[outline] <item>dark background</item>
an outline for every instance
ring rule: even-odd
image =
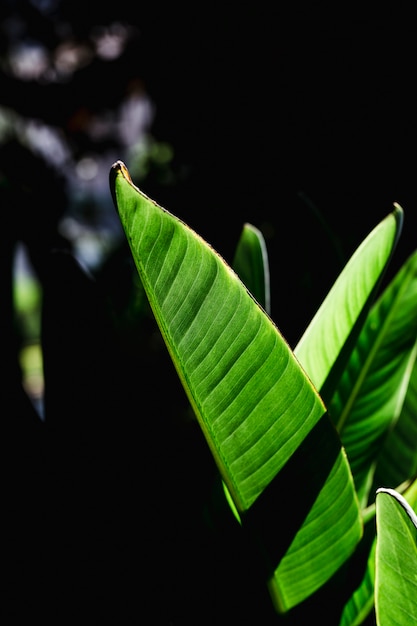
[[[221,613],[232,623],[272,623],[268,601],[251,559],[230,527],[222,528],[223,541],[207,532],[204,497],[215,478],[210,456],[196,424],[187,416],[188,405],[151,319],[142,319],[139,333],[125,337],[117,324],[124,307],[116,308],[116,325],[104,315],[104,301],[128,298],[131,272],[108,186],[108,173],[115,158],[124,159],[136,183],[157,202],[183,219],[231,263],[242,225],[248,220],[264,232],[270,259],[272,318],[293,346],[355,247],[398,201],[405,210],[404,230],[390,272],[415,249],[416,96],[415,91],[416,30],[409,27],[413,20],[397,12],[367,16],[332,11],[320,3],[284,8],[262,4],[200,4],[182,9],[177,4],[73,1],[21,2],[11,0],[0,4],[0,102],[1,264],[3,374],[1,381],[3,404],[2,466],[4,494],[3,569],[7,581],[3,601],[5,624],[20,624],[29,615],[42,617],[44,623],[94,623],[217,624]],[[45,366],[45,421],[38,419],[20,385],[12,296],[12,263],[16,242],[24,242],[44,292],[43,343]],[[150,99],[154,113],[146,131],[157,146],[169,146],[171,157],[163,161],[149,154],[141,170],[115,130],[123,118],[119,108],[133,92]],[[104,261],[84,273],[75,261],[79,233],[100,236],[114,234],[114,258],[105,247]],[[44,46],[47,70],[35,79],[16,75],[9,60],[18,46],[36,43]],[[130,33],[120,53],[105,60],[94,52],[94,33],[120,23]],[[62,77],[50,73],[58,46],[69,41],[90,51],[87,61]],[[34,122],[36,129],[56,129],[70,154],[66,161],[47,142],[41,150],[23,139],[21,129]],[[97,176],[87,184],[76,177],[76,164],[87,157],[99,163]],[[69,215],[78,228],[63,231],[59,226]],[[99,119],[103,133],[90,132]],[[328,623],[336,623],[329,607]]]
[[[122,55],[109,63],[95,59],[62,83],[10,85],[3,75],[2,100],[5,105],[65,130],[78,157],[101,146],[92,146],[74,122],[83,115],[116,109],[136,79],[154,104],[154,115],[149,131],[157,140],[172,145],[171,180],[149,175],[135,181],[156,201],[183,218],[230,262],[243,221],[250,221],[264,231],[271,260],[272,303],[274,318],[291,343],[295,342],[350,253],[375,224],[391,210],[393,202],[401,203],[406,212],[405,235],[401,248],[404,257],[414,247],[415,212],[414,184],[416,127],[413,79],[416,51],[415,32],[400,11],[357,16],[334,14],[320,3],[288,9],[250,3],[244,6],[211,4],[185,10],[177,6],[91,3],[87,13],[80,2],[3,2],[9,14],[16,12],[25,24],[19,37],[37,39],[52,50],[64,39],[62,22],[79,43],[88,40],[94,27],[119,22],[135,26],[135,32]]]

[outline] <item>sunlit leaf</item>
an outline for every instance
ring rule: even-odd
[[[235,273],[207,243],[186,225],[147,197],[134,186],[124,165],[119,162],[112,167],[111,190],[143,285],[176,369],[243,525],[266,546],[265,556],[270,577],[270,589],[277,606],[284,610],[305,598],[326,581],[354,549],[361,535],[362,528],[352,476],[339,438],[326,412],[321,399],[278,330]],[[291,575],[290,559],[298,570],[291,599],[285,590]],[[292,559],[297,550],[303,552],[303,560]],[[279,572],[279,565],[287,550],[289,556]],[[282,502],[291,502],[291,506],[282,511]],[[294,499],[294,493],[301,493],[302,497]]]
[[[375,602],[376,616],[378,626],[390,626],[394,624],[407,626],[417,622],[417,517],[414,511],[404,497],[394,490],[390,489],[382,489],[377,492],[376,502],[377,537],[376,548]]]
[[[363,323],[374,298],[387,265],[390,260],[401,231],[403,214],[402,208],[396,204],[394,210],[375,227],[356,250],[337,279],[298,343],[294,351],[296,355],[326,403],[330,400]]]
[[[334,573],[352,554],[352,545],[356,546],[362,533],[362,528],[359,524],[356,507],[351,498],[351,476],[344,461],[344,456],[339,456],[330,476],[305,522],[270,580],[270,588],[274,590],[273,597],[279,611],[283,612],[294,607],[328,580]],[[342,519],[345,525],[345,534],[341,535],[339,525]],[[344,484],[343,492],[339,491]],[[286,515],[290,511],[282,513]]]
[[[363,578],[360,584],[346,604],[343,610],[341,620],[339,626],[359,626],[374,610],[375,565],[376,536],[372,542]],[[411,507],[415,509],[417,505],[417,480],[415,480],[404,488],[402,495]],[[371,524],[374,526],[375,522],[376,507],[374,502],[364,513],[364,522],[365,526]],[[372,529],[368,528],[368,531]]]
[[[406,262],[373,306],[363,328],[335,393],[329,405],[330,414],[340,434],[348,455],[357,490],[361,498],[367,501],[369,486],[369,473],[375,462],[384,438],[389,428],[393,427],[400,414],[416,355],[417,321],[417,252]]]
[[[415,361],[400,414],[395,426],[389,433],[378,455],[371,495],[380,487],[388,487],[398,489],[399,485],[411,477],[417,475],[417,362]]]

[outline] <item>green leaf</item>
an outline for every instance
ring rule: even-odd
[[[351,499],[351,477],[344,455],[340,455],[327,481],[304,523],[287,552],[279,564],[269,582],[272,597],[279,612],[284,612],[294,607],[323,585],[352,554],[352,546],[356,546],[362,534],[362,528],[357,513],[357,503]],[[295,498],[294,493],[292,503]]]
[[[371,545],[364,575],[360,584],[346,604],[343,610],[341,620],[339,626],[357,626],[363,623],[364,619],[369,615],[374,608],[375,567],[376,536]],[[415,508],[417,505],[417,479],[413,483],[409,484],[402,494],[405,499],[411,507]],[[368,509],[366,514],[368,518],[365,522],[365,525],[374,523],[376,511],[375,501]],[[368,531],[372,530],[368,527]]]
[[[331,398],[378,288],[384,272],[391,258],[402,228],[403,210],[396,204],[394,210],[371,231],[349,260],[321,305],[294,350],[295,354],[321,395],[326,404]]]
[[[374,607],[375,564],[375,559],[376,541],[374,541],[371,548],[364,576],[360,584],[344,607],[339,626],[358,626],[363,623],[364,619],[369,615]]]
[[[391,626],[395,624],[407,626],[417,622],[417,518],[413,510],[404,497],[394,490],[390,489],[381,489],[377,492],[376,503],[377,536],[376,559],[375,594],[375,605],[377,622],[378,626]]]
[[[237,276],[225,263],[221,257],[186,225],[145,196],[132,183],[126,169],[119,164],[115,171],[115,194],[117,206],[141,279],[170,354],[227,486],[239,511],[247,510],[286,463],[306,436],[325,414],[325,408],[276,328],[249,294]]]
[[[393,427],[401,412],[417,350],[417,253],[414,253],[403,266],[373,306],[363,328],[333,397],[329,405],[329,412],[339,432],[347,452],[359,497],[366,504],[368,499],[369,483],[372,478],[370,474],[380,450],[381,444],[389,429]]]
[[[378,487],[390,487],[398,490],[400,484],[417,474],[417,362],[415,359],[405,397],[399,417],[393,429],[389,432],[379,453],[375,470],[373,486],[370,493],[375,493]]]
[[[270,315],[270,293],[269,266],[266,246],[264,238],[260,230],[248,223],[245,223],[235,252],[232,266],[242,281],[265,311]]]
[[[113,166],[110,177],[112,194],[146,293],[174,364],[242,523],[263,546],[272,597],[282,611],[305,598],[324,583],[353,551],[361,536],[362,526],[351,474],[340,440],[326,412],[321,399],[276,327],[251,295],[235,273],[209,245],[185,224],[144,195],[134,186],[124,165],[119,162]],[[298,571],[294,586],[299,588],[289,597],[286,591],[291,575],[290,559]],[[289,546],[288,557],[281,572],[277,569]],[[293,557],[297,549],[303,553],[302,561]],[[291,502],[291,506],[282,508],[282,502]]]

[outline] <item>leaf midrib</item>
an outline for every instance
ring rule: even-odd
[[[403,281],[399,289],[391,307],[374,341],[371,349],[368,353],[360,372],[358,379],[353,386],[352,390],[336,424],[336,430],[341,434],[354,404],[357,398],[371,366],[375,356],[388,333],[392,319],[395,315],[401,301],[402,295],[407,289],[410,283],[413,279],[413,273],[408,273],[407,280]]]

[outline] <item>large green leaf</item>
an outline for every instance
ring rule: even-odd
[[[142,282],[170,354],[230,495],[245,525],[264,545],[272,596],[281,610],[286,610],[309,595],[329,578],[355,548],[362,531],[358,505],[349,466],[339,438],[326,412],[321,399],[276,327],[251,295],[235,273],[211,247],[184,223],[149,199],[134,186],[124,165],[119,162],[111,169],[111,190]],[[298,573],[291,598],[286,590],[292,573],[288,566],[278,570],[280,562],[287,563],[291,557]],[[302,559],[295,558],[296,550],[303,555]],[[291,502],[290,506],[282,508],[282,502]],[[281,559],[288,550],[287,561]]]
[[[225,263],[220,256],[186,225],[145,196],[133,185],[125,167],[119,164],[113,171],[115,175],[114,190],[117,206],[141,279],[170,354],[224,479],[240,513],[247,510],[286,463],[306,436],[325,415],[325,408],[276,328],[249,294],[237,276]]]
[[[368,312],[385,270],[393,252],[402,228],[403,209],[396,204],[394,210],[373,229],[354,253],[340,274],[298,343],[294,351],[296,356],[320,393],[326,405],[332,396],[355,341]]]
[[[270,285],[268,255],[264,238],[262,232],[251,224],[245,223],[236,248],[232,266],[242,281],[265,311],[270,315]]]
[[[339,432],[348,455],[359,497],[366,503],[368,498],[370,470],[374,467],[383,439],[400,415],[416,355],[417,323],[417,252],[410,256],[373,306],[360,335],[334,395],[329,405],[330,414]]]
[[[394,624],[408,626],[417,622],[417,517],[407,500],[393,489],[379,489],[376,498],[376,510],[377,532],[375,586],[375,605],[377,622],[378,626],[390,626]]]

